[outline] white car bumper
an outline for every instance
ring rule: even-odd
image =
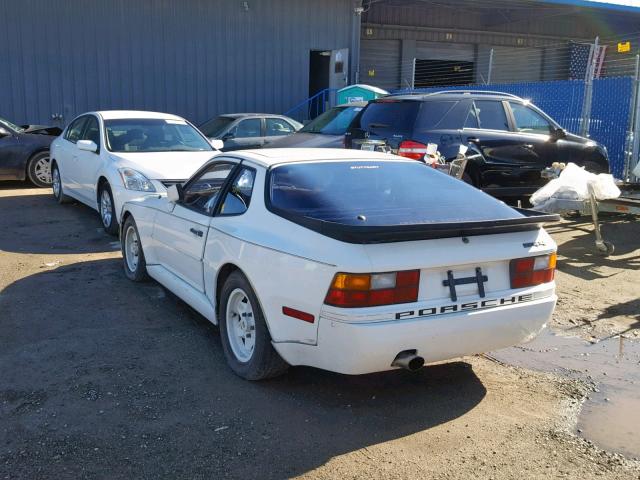
[[[476,354],[511,346],[531,340],[542,330],[550,319],[557,299],[555,295],[524,303],[468,312],[383,322],[359,323],[342,322],[321,317],[319,321],[317,346],[294,343],[277,343],[273,346],[290,365],[305,365],[345,374],[363,374],[395,369],[390,365],[398,353],[407,350],[416,350],[418,355],[423,357],[426,363],[451,359],[467,355]]]

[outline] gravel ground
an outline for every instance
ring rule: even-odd
[[[217,329],[155,283],[135,285],[124,278],[116,240],[102,233],[97,214],[80,205],[56,206],[47,190],[30,189],[16,183],[0,186],[0,445],[0,479],[157,478],[183,479],[244,478],[275,479],[293,477],[315,479],[494,478],[640,479],[639,464],[606,452],[571,434],[581,405],[590,385],[506,365],[479,356],[427,367],[415,375],[400,371],[351,378],[308,368],[292,368],[287,375],[269,382],[250,383],[235,377],[225,365]],[[561,303],[555,323],[588,336],[627,330],[639,323],[632,282],[638,283],[640,267],[631,242],[619,246],[622,255],[605,260],[580,254],[586,233],[563,224],[554,235],[566,242],[559,273]],[[622,221],[610,228],[626,228]]]

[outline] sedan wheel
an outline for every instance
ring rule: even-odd
[[[111,190],[108,184],[104,184],[100,191],[100,195],[99,210],[103,225],[106,232],[111,235],[116,235],[118,232],[118,223],[116,219],[115,209]]]
[[[28,166],[28,176],[30,181],[38,187],[49,187],[52,183],[52,179],[51,166],[49,152],[42,152],[35,155],[30,159]]]
[[[53,195],[57,202],[61,204],[69,202],[71,198],[64,194],[61,176],[57,165],[54,164],[51,168],[52,186]]]

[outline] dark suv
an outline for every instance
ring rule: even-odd
[[[573,162],[595,173],[610,172],[606,148],[592,140],[568,133],[546,114],[527,101],[513,95],[496,92],[464,91],[447,91],[438,93],[389,96],[373,101],[355,117],[345,136],[345,148],[376,150],[389,150],[399,155],[419,160],[423,158],[428,143],[436,143],[441,154],[449,160],[454,159],[461,145],[469,146],[483,154],[468,164],[464,180],[497,196],[525,195],[530,194],[546,182],[539,173],[554,162]]]

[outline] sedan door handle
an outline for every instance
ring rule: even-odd
[[[190,228],[190,232],[199,237],[202,237],[203,235],[203,231],[195,229],[196,228]]]

